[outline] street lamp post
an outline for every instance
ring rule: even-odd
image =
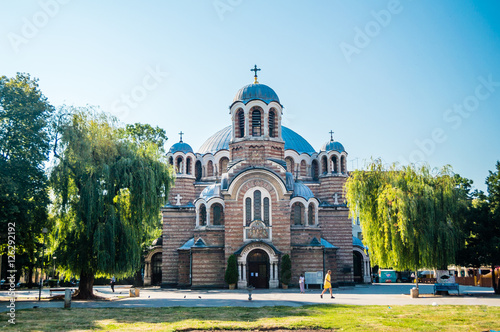
[[[41,292],[43,285],[43,279],[44,261],[45,242],[45,236],[48,232],[48,229],[44,227],[42,230],[43,236],[43,243],[42,260],[41,273],[40,277],[39,296],[38,301],[42,300],[41,299]]]

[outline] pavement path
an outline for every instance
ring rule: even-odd
[[[420,292],[420,298],[411,298],[409,294],[415,284],[373,284],[371,285],[360,285],[353,287],[342,287],[334,289],[335,299],[331,299],[329,294],[325,293],[324,298],[320,298],[318,289],[306,290],[306,294],[300,294],[298,289],[290,289],[286,290],[278,289],[271,290],[265,289],[254,290],[252,294],[253,301],[248,301],[248,290],[193,290],[163,289],[156,287],[149,287],[140,289],[140,297],[129,297],[129,286],[115,286],[115,293],[112,292],[109,286],[94,286],[95,294],[105,298],[107,300],[91,301],[72,301],[72,308],[125,308],[182,306],[187,307],[215,307],[234,306],[251,307],[274,306],[298,306],[316,304],[377,305],[477,305],[500,306],[500,296],[496,296],[491,288],[487,288],[468,286],[460,286],[460,296],[453,292],[446,296],[433,295],[433,285],[421,284],[419,288]],[[42,292],[42,300],[38,302],[38,290],[22,290],[16,291],[16,310],[36,307],[45,308],[63,308],[63,301],[49,301],[49,290],[45,288]],[[6,291],[0,291],[0,313],[8,310],[9,299]]]

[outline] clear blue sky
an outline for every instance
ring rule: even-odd
[[[63,0],[13,1],[0,0],[0,75],[14,76],[16,72],[26,72],[40,79],[40,88],[53,105],[98,105],[105,111],[113,113],[124,123],[147,123],[164,128],[168,136],[167,149],[179,139],[177,132],[185,132],[184,140],[197,150],[207,138],[230,123],[228,107],[238,89],[252,82],[251,68],[255,63],[260,67],[259,82],[270,86],[276,91],[284,107],[284,124],[300,134],[318,150],[328,139],[330,129],[349,152],[349,169],[363,166],[366,159],[381,157],[386,163],[424,160],[434,167],[451,164],[455,172],[473,180],[477,188],[485,190],[484,179],[500,157],[500,1],[351,1],[271,1],[257,0],[149,1],[103,1]]]

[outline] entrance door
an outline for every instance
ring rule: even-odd
[[[357,283],[363,283],[363,259],[362,255],[358,251],[354,251],[353,254],[353,268],[354,282]]]
[[[162,264],[162,253],[158,253],[154,254],[151,261],[152,267],[151,284],[154,285],[159,285],[161,284],[162,274],[161,268]]]
[[[247,257],[248,275],[248,283],[256,288],[269,288],[269,258],[266,252],[260,249],[255,249],[249,253]]]

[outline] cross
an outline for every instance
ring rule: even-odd
[[[329,132],[331,135],[331,141],[333,141],[333,136],[334,132],[332,130]]]
[[[180,137],[180,142],[184,142],[182,140],[182,136],[184,133],[182,131],[179,133]]]
[[[254,84],[258,83],[257,80],[257,71],[259,71],[262,69],[258,68],[257,67],[255,64],[253,69],[250,70],[255,72],[254,79],[255,79]]]
[[[339,205],[338,198],[338,193],[335,193],[333,199],[334,197],[334,203],[335,205]]]
[[[182,205],[181,204],[182,195],[181,197],[180,194],[177,194],[175,198],[176,200],[176,205],[178,206]]]

